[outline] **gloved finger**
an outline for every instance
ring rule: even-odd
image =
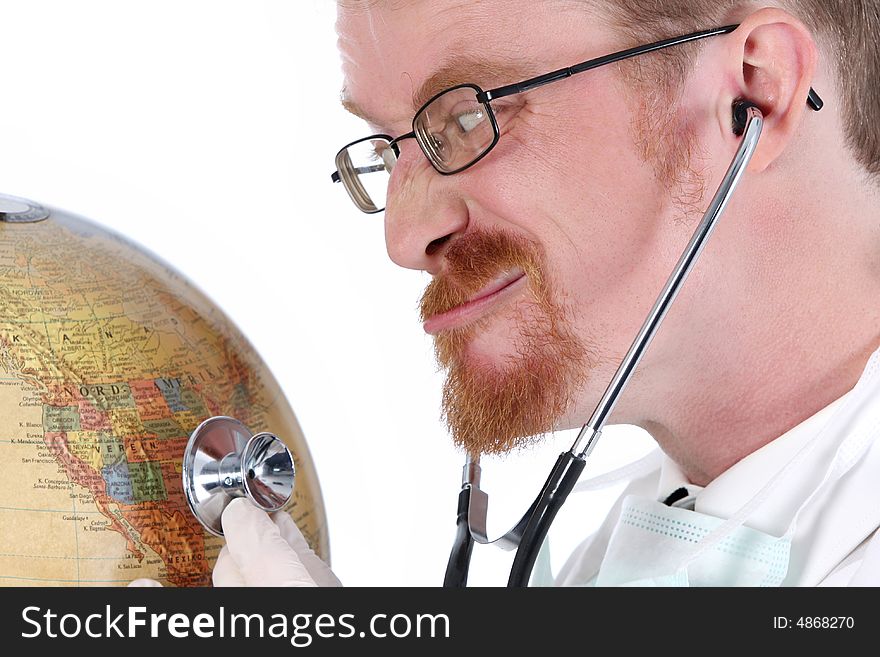
[[[161,583],[153,579],[147,578],[140,578],[134,580],[127,585],[127,587],[162,587]]]
[[[247,585],[236,564],[229,551],[228,547],[224,545],[219,554],[212,573],[212,579],[214,587],[243,587]]]
[[[339,587],[343,585],[326,563],[313,551],[289,514],[283,511],[272,514],[272,520],[278,527],[281,535],[297,554],[311,576],[318,586],[327,587]]]
[[[247,586],[317,586],[314,581],[296,553],[280,534],[280,530],[265,512],[259,509],[245,498],[239,498],[232,501],[224,511],[221,520],[229,551],[236,564]]]

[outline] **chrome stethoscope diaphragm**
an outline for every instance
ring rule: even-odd
[[[293,456],[287,446],[275,435],[265,432],[254,435],[243,423],[231,417],[217,416],[203,421],[192,433],[184,453],[182,473],[183,487],[187,501],[194,515],[209,532],[218,536],[224,535],[221,520],[224,509],[235,497],[246,497],[260,509],[269,512],[280,510],[290,500],[295,480],[295,468]]]

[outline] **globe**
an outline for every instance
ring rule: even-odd
[[[71,214],[19,198],[0,195],[0,470],[5,478],[0,505],[0,585],[121,586],[146,576],[172,586],[209,586],[212,566],[224,541],[205,531],[187,506],[182,487],[181,462],[190,433],[206,418],[219,415],[236,417],[255,433],[268,430],[282,438],[293,453],[297,473],[294,493],[283,512],[290,513],[317,554],[329,561],[328,536],[320,488],[301,429],[276,380],[244,336],[206,296],[161,260],[118,234]]]

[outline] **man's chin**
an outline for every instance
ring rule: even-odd
[[[578,383],[580,354],[568,345],[556,345],[549,354],[545,349],[520,350],[515,356],[500,359],[490,358],[470,345],[448,364],[443,393],[443,414],[455,443],[472,454],[500,454],[532,445],[545,435],[557,428],[570,409],[571,393]]]

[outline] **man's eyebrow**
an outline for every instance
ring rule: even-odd
[[[464,57],[457,57],[447,61],[424,81],[413,93],[412,100],[413,111],[415,111],[436,94],[451,87],[465,83],[472,83],[480,85],[486,90],[491,87],[518,82],[536,74],[537,66],[525,61],[516,61],[494,62],[489,60]],[[382,125],[381,121],[372,116],[348,95],[347,89],[343,88],[340,98],[343,109],[375,126]]]
[[[536,65],[526,61],[514,61],[494,62],[490,60],[465,57],[456,57],[449,60],[427,78],[414,93],[412,98],[413,110],[421,108],[429,99],[448,88],[461,84],[470,83],[480,85],[485,91],[492,87],[519,82],[536,74]]]

